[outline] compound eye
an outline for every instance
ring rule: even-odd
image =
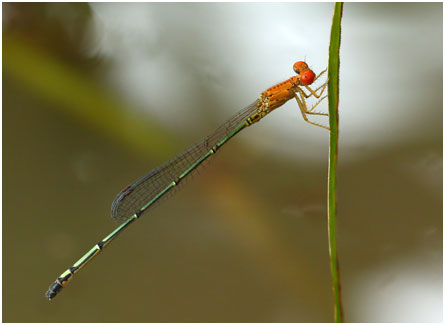
[[[300,74],[300,72],[308,69],[308,65],[304,62],[303,61],[300,61],[296,62],[293,66],[293,70],[298,74]]]
[[[311,70],[307,70],[309,71],[302,72],[304,73],[300,75],[300,80],[302,85],[310,85],[314,81],[315,75]]]

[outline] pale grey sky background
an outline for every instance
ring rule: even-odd
[[[333,3],[260,3],[144,4],[94,3],[91,27],[91,38],[85,45],[90,55],[112,60],[111,81],[115,87],[143,109],[149,109],[163,122],[180,129],[199,128],[197,116],[204,110],[217,115],[214,120],[223,121],[256,98],[261,91],[291,76],[293,62],[305,59],[317,73],[326,68]],[[415,132],[441,122],[434,117],[441,108],[442,70],[442,51],[441,12],[436,5],[380,3],[370,4],[352,3],[345,6],[341,51],[341,91],[340,96],[341,150],[343,161],[363,158],[371,151],[425,137],[438,136],[429,132]],[[244,138],[251,144],[278,154],[287,154],[299,159],[309,159],[316,163],[324,156],[326,134],[304,123],[295,102],[291,102],[261,122],[261,141],[255,141],[256,135]],[[286,150],[302,140],[314,142],[311,151]],[[204,100],[209,96],[222,104],[218,112]],[[205,87],[197,89],[197,78]],[[320,108],[327,110],[327,102]],[[175,118],[182,122],[176,125]]]

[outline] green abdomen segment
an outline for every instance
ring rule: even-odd
[[[71,267],[59,276],[50,286],[45,296],[51,300],[67,285],[74,275],[127,227],[145,212],[166,198],[170,197],[176,190],[196,173],[198,169],[214,155],[218,150],[222,146],[235,135],[243,129],[253,123],[250,118],[258,110],[257,101],[255,101],[221,126],[212,134],[182,153],[153,170],[133,184],[123,189],[113,202],[111,213],[114,219],[123,222],[120,226],[92,248]]]
[[[122,221],[137,213],[139,213],[142,207],[146,206],[145,211],[152,208],[173,194],[185,183],[207,162],[216,150],[235,134],[234,131],[246,122],[247,119],[258,110],[258,101],[255,101],[225,123],[210,135],[183,152],[148,173],[132,184],[123,189],[116,197],[112,204],[111,215],[115,220]],[[167,192],[159,197],[160,193],[168,188]]]

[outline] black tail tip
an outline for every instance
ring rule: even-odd
[[[49,288],[45,295],[48,299],[48,300],[52,300],[61,290],[64,287],[57,281],[55,281]]]

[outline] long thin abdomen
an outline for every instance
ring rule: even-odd
[[[124,188],[116,197],[112,204],[111,213],[112,217],[118,221],[123,221],[135,214],[144,206],[151,201],[168,186],[171,182],[175,181],[218,143],[226,137],[258,109],[258,100],[245,108],[223,124],[215,131],[204,139],[148,173],[132,184]],[[172,196],[185,183],[194,176],[197,172],[212,157],[210,157],[200,164],[184,177],[178,185],[171,188],[168,192],[145,209],[144,212],[155,206],[163,200]]]

